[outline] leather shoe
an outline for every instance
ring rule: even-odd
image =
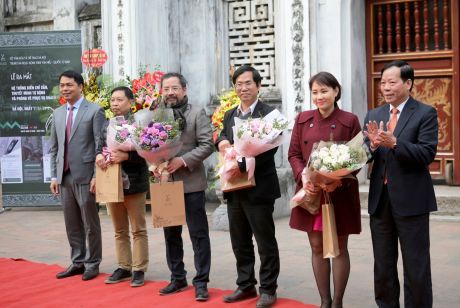
[[[275,304],[275,303],[277,299],[276,293],[272,295],[264,293],[263,292],[260,296],[259,300],[257,301],[256,306],[258,308],[263,308],[270,307]]]
[[[85,269],[83,265],[79,266],[74,264],[72,264],[64,271],[60,272],[56,274],[56,278],[59,279],[65,278],[77,275],[82,274],[84,273]]]
[[[87,281],[93,279],[99,275],[99,269],[93,269],[89,270],[85,270],[85,272],[83,274],[82,279],[83,281]]]
[[[131,282],[131,287],[139,287],[144,285],[144,272],[142,271],[134,271],[133,274]]]
[[[159,290],[160,295],[167,295],[179,292],[187,288],[188,285],[186,280],[185,279],[183,280],[178,280],[170,282],[166,287]]]
[[[201,301],[203,302],[208,300],[209,299],[209,295],[208,290],[206,286],[197,286],[195,289],[195,297],[196,301]]]
[[[250,288],[245,290],[238,288],[232,293],[223,297],[224,302],[231,303],[243,300],[257,297],[257,292],[254,286]]]

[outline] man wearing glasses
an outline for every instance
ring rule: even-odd
[[[212,133],[210,119],[205,113],[204,109],[189,103],[187,95],[187,83],[184,77],[178,73],[167,73],[162,77],[161,84],[162,94],[164,102],[173,109],[175,120],[180,120],[180,127],[182,131],[180,139],[184,144],[177,156],[169,160],[167,170],[175,181],[183,181],[186,218],[188,228],[194,252],[194,260],[196,272],[193,282],[195,289],[195,300],[200,301],[205,301],[209,298],[207,287],[211,262],[211,255],[208,223],[205,208],[205,191],[207,183],[203,161],[213,152]],[[187,289],[186,273],[183,258],[182,226],[164,227],[164,233],[166,245],[166,253],[168,266],[171,272],[171,283],[159,291],[161,295],[168,295]]]
[[[277,278],[279,274],[280,266],[278,246],[275,236],[275,227],[273,217],[275,199],[281,196],[274,158],[277,148],[274,148],[255,157],[256,162],[254,175],[256,186],[246,189],[225,193],[224,197],[228,202],[227,206],[231,241],[237,264],[237,282],[238,288],[231,294],[223,297],[224,301],[230,303],[246,299],[257,297],[257,292],[255,286],[257,282],[254,271],[255,257],[252,236],[256,239],[261,262],[259,275],[260,281],[259,293],[260,297],[257,303],[257,307],[271,307],[276,301]],[[262,118],[274,109],[257,98],[261,85],[262,78],[257,70],[250,66],[246,65],[237,69],[232,77],[236,92],[241,101],[240,105],[226,112],[224,118],[224,127],[215,144],[221,153],[224,153],[226,148],[231,147],[234,141],[232,128],[234,124],[234,118],[238,117],[243,119],[252,118]],[[242,172],[246,171],[246,165],[244,157],[235,172],[235,176]]]

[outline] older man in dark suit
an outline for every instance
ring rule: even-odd
[[[276,302],[277,279],[279,274],[280,266],[278,246],[275,235],[275,227],[273,217],[275,199],[281,196],[274,158],[277,147],[255,157],[255,170],[254,175],[256,186],[251,188],[225,193],[224,197],[228,200],[228,214],[232,246],[237,262],[237,282],[238,288],[231,294],[224,297],[224,301],[229,303],[258,296],[255,288],[256,282],[254,271],[255,257],[252,236],[256,239],[261,262],[260,269],[260,297],[257,303],[257,307],[269,307]],[[274,109],[257,99],[262,78],[257,70],[250,66],[242,66],[236,70],[233,76],[233,81],[237,94],[241,101],[241,105],[225,112],[223,129],[215,144],[222,154],[226,148],[231,147],[234,141],[232,129],[235,117],[244,118],[250,117],[255,118],[263,117]],[[247,169],[244,158],[236,172],[243,172]]]
[[[54,111],[50,142],[51,164],[51,171],[52,179],[50,187],[51,191],[54,195],[60,194],[63,208],[66,229],[71,251],[71,257],[72,263],[67,270],[57,274],[58,279],[64,278],[83,273],[82,280],[89,280],[95,278],[99,273],[99,267],[102,257],[102,246],[100,222],[95,197],[95,180],[94,176],[96,144],[105,119],[103,110],[98,105],[87,102],[82,95],[84,83],[81,74],[73,71],[65,71],[59,78],[59,87],[61,95],[67,102]]]
[[[414,81],[414,70],[406,61],[394,61],[385,65],[381,71],[381,90],[386,104],[369,111],[365,119],[368,141],[372,153],[373,165],[370,182],[369,199],[369,209],[374,257],[374,278],[376,303],[380,307],[399,307],[400,287],[397,268],[398,250],[398,239],[400,244],[404,270],[404,296],[405,307],[433,307],[430,259],[429,212],[437,210],[433,185],[428,167],[435,157],[438,140],[438,126],[436,110],[432,107],[417,101],[409,95]]]
[[[189,103],[187,95],[187,84],[185,78],[180,73],[167,73],[162,77],[161,84],[164,102],[173,108],[175,118],[180,120],[182,132],[181,137],[183,145],[178,155],[170,160],[167,169],[175,181],[183,181],[184,185],[186,219],[194,252],[194,257],[196,272],[193,282],[195,289],[195,300],[200,301],[207,301],[209,296],[207,286],[211,263],[211,254],[208,224],[205,207],[205,190],[207,186],[205,170],[203,162],[214,150],[210,120],[206,115],[204,109]],[[166,244],[166,252],[168,265],[171,272],[171,283],[159,291],[162,296],[178,292],[187,287],[186,273],[183,260],[182,226],[164,227],[164,233]]]

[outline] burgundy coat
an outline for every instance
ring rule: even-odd
[[[303,112],[297,116],[292,132],[290,145],[288,153],[288,159],[292,168],[296,183],[297,183],[296,192],[302,187],[301,174],[308,161],[314,143],[321,141],[350,141],[361,129],[357,116],[351,113],[335,108],[331,115],[324,120],[317,109]],[[359,197],[359,187],[357,179],[344,179],[340,187],[330,194],[334,208],[338,235],[357,234],[361,232],[360,202]],[[302,208],[296,207],[291,211],[290,226],[292,228],[308,232],[312,231],[313,226],[314,216]]]

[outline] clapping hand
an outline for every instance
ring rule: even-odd
[[[364,134],[370,141],[371,150],[375,150],[376,148],[380,146],[382,139],[381,141],[380,133],[385,131],[384,130],[384,124],[382,120],[378,125],[376,121],[369,121],[366,125],[367,131],[364,131]]]
[[[383,147],[389,148],[393,148],[395,146],[396,142],[396,138],[391,130],[390,128],[389,130],[389,123],[387,123],[386,126],[386,131],[381,130],[381,132],[379,129],[378,135],[379,145]]]

